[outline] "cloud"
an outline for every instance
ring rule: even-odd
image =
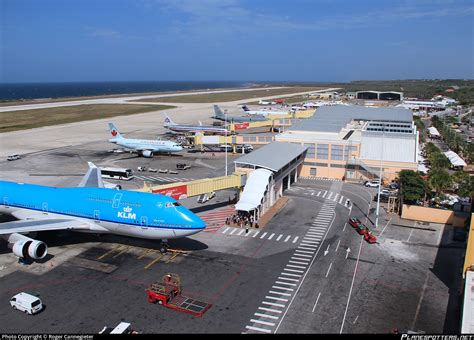
[[[398,21],[426,18],[459,17],[474,14],[474,7],[467,1],[467,5],[462,3],[453,4],[446,0],[433,2],[428,2],[424,0],[412,1],[397,4],[389,3],[385,9],[361,13],[352,13],[348,15],[316,15],[309,21],[304,21],[300,18],[294,18],[278,14],[271,14],[266,9],[263,13],[254,8],[247,8],[238,0],[155,0],[161,10],[176,18],[172,23],[170,29],[183,34],[194,34],[199,31],[213,31],[215,35],[221,35],[235,30],[240,31],[250,31],[254,32],[272,30],[297,31],[316,31],[340,28],[347,29],[391,24]],[[308,8],[306,12],[316,10],[318,5],[316,2],[313,8]],[[291,2],[291,6],[298,6],[298,3]]]
[[[115,30],[107,28],[103,28],[85,27],[86,30],[90,36],[94,37],[110,39],[118,39],[122,37],[121,33]]]

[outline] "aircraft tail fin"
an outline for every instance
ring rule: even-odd
[[[89,168],[87,172],[79,184],[78,187],[88,187],[103,188],[104,184],[102,180],[100,168],[96,167],[92,162],[88,162]]]
[[[113,123],[108,123],[110,132],[113,137],[116,138],[122,138],[121,134],[120,133]]]
[[[176,125],[178,125],[174,122],[173,122],[171,118],[166,114],[164,114],[165,117],[164,122],[164,126],[166,127]]]
[[[225,118],[225,116],[223,112],[219,106],[218,105],[214,105],[214,107],[215,117],[223,119]]]

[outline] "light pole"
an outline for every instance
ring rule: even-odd
[[[226,140],[225,147],[225,176],[229,175],[228,174],[227,156],[227,142],[228,132],[226,132],[225,135]],[[227,114],[227,110],[224,110],[225,116],[225,126],[227,131],[229,131],[228,129]]]
[[[385,128],[385,124],[383,125],[382,136],[382,145],[381,149],[382,153],[381,158],[379,176],[379,182],[378,191],[377,202],[376,213],[375,228],[379,227],[378,226],[379,214],[380,201],[380,197],[382,182],[382,167],[384,155],[384,149],[383,151],[384,145],[384,140]]]

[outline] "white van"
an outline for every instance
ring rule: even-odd
[[[10,299],[10,304],[13,308],[24,312],[31,315],[37,313],[43,309],[43,305],[41,299],[38,297],[24,292],[20,292],[22,293],[17,294]]]

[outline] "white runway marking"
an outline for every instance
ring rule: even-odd
[[[332,265],[332,262],[331,262],[327,272],[326,277],[327,278],[331,269]]]
[[[284,275],[294,277],[300,277],[303,275],[295,274],[294,274],[282,272],[281,275]]]
[[[313,254],[314,254],[314,251],[308,251],[296,249],[295,251],[300,253]],[[313,256],[308,256],[311,257]],[[303,254],[302,256],[304,256]]]
[[[291,296],[291,294],[287,293],[279,292],[271,290],[268,292],[271,294],[275,294],[285,296]]]
[[[292,256],[291,259],[293,260],[300,261],[304,261],[309,262],[309,259],[305,258],[298,257],[294,256]]]
[[[278,318],[278,317],[266,314],[264,314],[256,312],[257,313],[254,313],[255,316],[267,318],[277,320]]]
[[[250,326],[246,326],[247,329],[256,331],[261,332],[267,333],[271,333],[271,331],[266,329]]]
[[[321,291],[318,295],[318,296],[312,310],[313,314],[314,312],[314,311],[319,300],[321,293]]]
[[[288,299],[275,297],[271,296],[265,296],[266,299],[269,299],[277,301],[288,302]]]
[[[273,306],[280,307],[284,308],[286,306],[284,305],[275,303],[264,301],[262,301],[262,304]]]
[[[298,279],[290,278],[282,277],[278,277],[278,279],[280,279],[294,282],[298,282],[300,280]]]
[[[292,286],[296,286],[296,284],[292,283],[279,281],[275,281],[275,283],[280,284]],[[283,277],[282,279],[284,279]]]
[[[284,271],[288,272],[303,273],[304,273],[304,270],[290,269],[289,269],[285,267],[284,270]]]
[[[276,325],[274,323],[262,321],[254,319],[251,319],[250,321],[255,323],[259,323],[265,325],[272,326]]]
[[[286,266],[292,268],[306,269],[306,266],[291,265],[289,264]]]
[[[263,307],[258,307],[259,310],[267,311],[269,312],[278,313],[278,314],[282,313],[282,311],[269,308]]]
[[[302,246],[298,246],[298,249],[311,250],[313,251],[310,252],[311,254],[314,253],[314,249],[316,248],[311,248]]]
[[[289,291],[294,291],[294,289],[292,288],[283,287],[279,286],[272,286],[272,288],[277,289]]]
[[[305,264],[305,262],[295,261],[290,260],[289,263],[297,264],[306,265],[307,265],[307,261]],[[304,266],[303,268],[305,268]]]

